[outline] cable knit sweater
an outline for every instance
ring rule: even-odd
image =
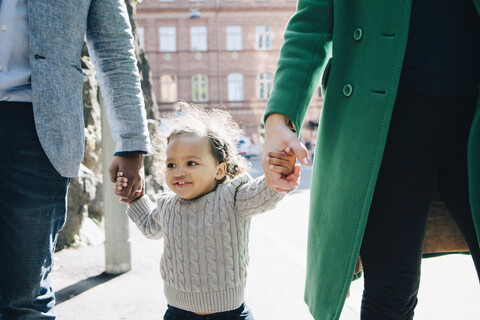
[[[147,196],[142,198],[129,207],[127,213],[144,235],[149,238],[164,238],[164,250],[160,265],[161,273],[165,283],[165,293],[168,303],[174,307],[193,312],[221,312],[238,308],[244,300],[244,292],[249,259],[248,252],[248,245],[250,221],[253,215],[273,209],[284,196],[268,187],[263,176],[253,180],[249,175],[243,175],[217,186],[216,190],[198,198],[189,200],[181,198],[172,193],[165,193],[159,196],[156,209]]]

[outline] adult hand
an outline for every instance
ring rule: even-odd
[[[117,171],[116,184],[115,182],[114,188],[115,192],[120,192],[123,188],[128,186],[128,177],[127,179],[122,171]],[[128,200],[125,198],[120,198],[120,202],[128,203],[130,205],[141,198],[145,195],[145,189],[143,186],[141,189],[137,189],[135,192],[136,194],[134,199],[132,200]]]
[[[124,176],[128,179],[128,185],[119,190],[115,188],[115,194],[121,197],[120,201],[125,202],[130,202],[137,198],[139,194],[138,190],[142,190],[144,182],[143,160],[144,156],[143,154],[133,154],[129,155],[114,156],[114,157],[109,167],[110,180],[115,184],[117,177],[117,172],[122,172]]]
[[[270,165],[268,154],[270,150],[281,151],[288,150],[287,147],[293,152],[301,164],[309,165],[310,161],[308,156],[308,152],[304,145],[298,140],[296,135],[289,126],[289,119],[285,116],[281,114],[270,114],[266,120],[265,125],[265,141],[262,156],[262,167],[264,171],[267,184],[275,190],[279,192],[287,192],[299,185],[298,181],[292,176],[285,176],[280,173],[273,171]]]

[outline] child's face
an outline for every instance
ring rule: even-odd
[[[206,140],[198,136],[186,134],[183,134],[174,138],[169,143],[166,150],[167,159],[166,164],[166,181],[169,188],[180,197],[186,199],[193,199],[212,191],[216,188],[217,182],[225,176],[225,163],[218,164],[211,152],[210,146]]]

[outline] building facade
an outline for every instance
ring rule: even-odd
[[[141,44],[146,52],[152,71],[154,90],[161,115],[170,114],[174,102],[181,100],[209,107],[225,108],[244,129],[247,136],[251,137],[254,142],[262,142],[264,109],[273,83],[273,78],[286,24],[295,11],[297,1],[287,0],[145,0],[138,4],[136,19]],[[319,89],[311,103],[302,132],[304,142],[315,138],[315,130],[323,101]]]

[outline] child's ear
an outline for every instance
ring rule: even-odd
[[[226,173],[226,166],[225,162],[223,162],[217,165],[217,173],[215,179],[217,180],[221,180],[225,177]]]

